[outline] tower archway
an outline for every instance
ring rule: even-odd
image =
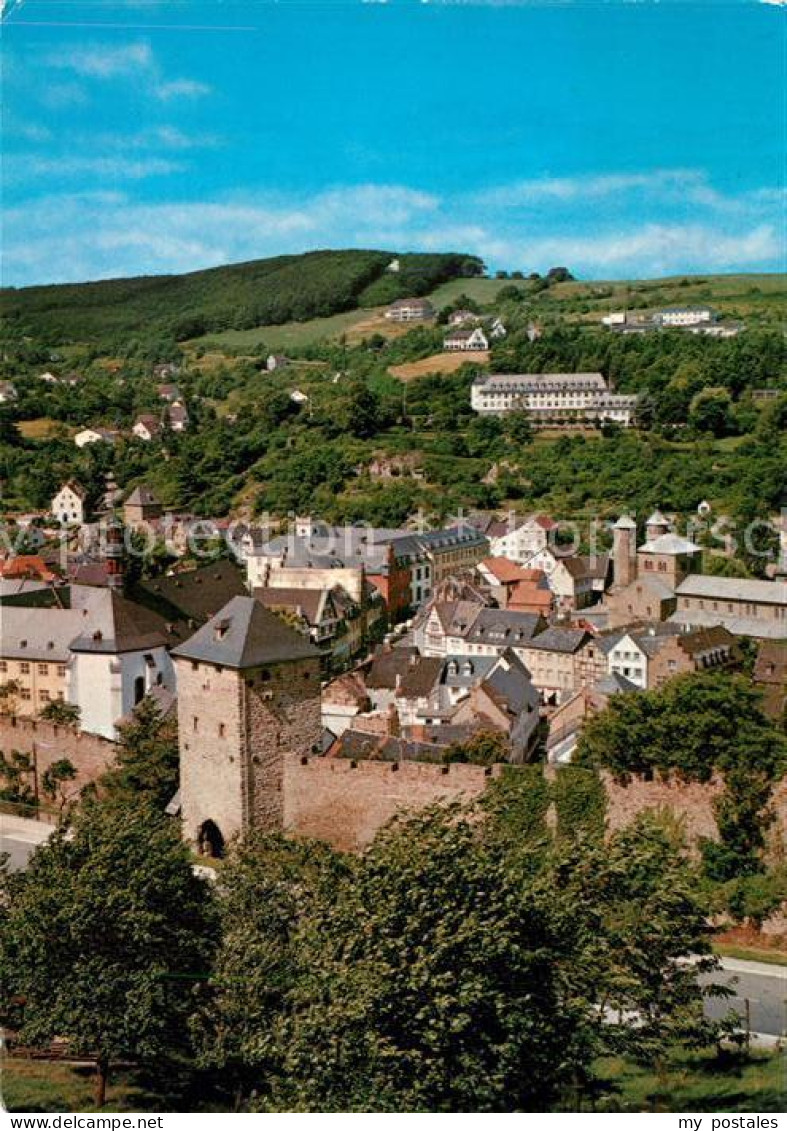
[[[218,859],[224,855],[225,843],[224,838],[219,828],[213,820],[207,819],[200,827],[197,839],[198,850],[200,855]]]

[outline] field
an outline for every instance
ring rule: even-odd
[[[301,347],[326,338],[336,338],[349,331],[359,323],[369,319],[370,311],[354,310],[327,317],[303,322],[290,322],[279,325],[262,326],[246,330],[231,330],[209,334],[186,343],[188,347],[203,346],[208,350],[226,348],[257,350],[261,344],[273,352],[285,352],[289,349]]]
[[[29,420],[19,421],[17,425],[19,431],[24,438],[33,440],[46,439],[50,437],[54,430],[58,428],[64,428],[69,433],[75,431],[57,421],[44,417]]]
[[[607,1112],[781,1112],[786,1100],[784,1055],[755,1053],[748,1058],[728,1052],[719,1057],[713,1053],[701,1054],[677,1054],[671,1058],[664,1076],[659,1081],[652,1073],[620,1058],[608,1058],[600,1063],[601,1074],[615,1089],[596,1102],[594,1111]],[[5,1107],[12,1112],[85,1112],[94,1110],[92,1094],[92,1068],[14,1058],[5,1060],[2,1077],[2,1097]],[[169,1095],[162,1094],[160,1086],[144,1080],[138,1072],[118,1072],[110,1082],[106,1112],[137,1112],[218,1110],[190,1097],[183,1084]]]
[[[490,354],[486,351],[477,351],[471,352],[457,351],[453,352],[443,352],[412,362],[390,367],[388,371],[391,375],[404,381],[408,381],[432,373],[447,374],[454,373],[464,365],[472,364],[481,365],[488,363]]]

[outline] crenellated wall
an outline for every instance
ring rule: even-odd
[[[97,779],[114,761],[117,748],[116,744],[99,735],[79,731],[72,727],[54,724],[46,721],[8,716],[0,716],[0,748],[7,757],[14,750],[33,756],[39,783],[45,770],[59,759],[68,759],[74,766],[78,776],[68,785],[68,793],[76,793],[85,785]]]

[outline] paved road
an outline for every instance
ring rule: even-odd
[[[734,997],[709,999],[706,1009],[708,1016],[719,1019],[731,1008],[736,1010],[745,1018],[745,1001],[749,1001],[751,1031],[775,1037],[787,1035],[787,967],[726,958],[722,960],[723,971],[703,977],[703,981],[721,982],[731,987]]]
[[[9,867],[15,871],[24,868],[35,847],[47,839],[54,828],[49,823],[0,814],[0,851],[9,855]]]

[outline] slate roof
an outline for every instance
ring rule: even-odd
[[[723,577],[700,574],[690,574],[678,586],[676,591],[678,595],[705,597],[721,600],[731,600],[758,603],[787,604],[787,582]]]
[[[397,676],[402,677],[410,667],[413,658],[419,656],[416,648],[401,648],[389,650],[382,649],[376,653],[368,670],[365,678],[366,686],[371,689],[390,690],[395,689],[397,682]]]
[[[580,649],[587,640],[591,638],[590,634],[581,629],[574,629],[555,626],[550,626],[536,636],[528,643],[528,647],[539,650],[573,654]]]
[[[516,716],[523,712],[528,706],[534,709],[538,702],[538,693],[531,682],[528,670],[513,652],[508,651],[499,657],[492,671],[486,676],[481,685],[509,713]]]
[[[288,626],[284,621],[251,597],[238,596],[233,598],[214,616],[183,644],[173,650],[173,656],[215,664],[241,670],[265,664],[320,657],[320,653],[304,636]]]
[[[665,533],[652,540],[647,541],[638,548],[640,552],[674,555],[699,554],[702,548],[695,543],[675,533]]]
[[[196,628],[216,613],[234,597],[247,594],[242,571],[230,561],[219,561],[209,565],[167,576],[140,581],[134,588],[132,596],[147,607],[158,613],[172,626],[176,640],[185,641]]]
[[[143,485],[135,487],[126,500],[126,504],[140,506],[160,505],[157,497],[151,489]]]
[[[635,692],[641,690],[638,686],[621,674],[613,672],[604,676],[594,684],[592,691],[606,696],[622,692]]]
[[[402,675],[401,682],[396,694],[403,698],[427,698],[440,679],[444,661],[442,657],[419,657],[416,663],[409,665]]]
[[[78,652],[120,653],[158,647],[168,644],[166,624],[162,617],[141,605],[126,599],[111,589],[96,589],[89,606],[87,632],[83,632],[72,641],[70,650]]]
[[[539,614],[500,609],[482,608],[469,628],[462,636],[469,642],[511,646],[523,646],[532,639],[542,622]]]
[[[331,606],[330,596],[325,607],[323,601],[326,591],[322,588],[270,587],[258,587],[253,590],[253,596],[268,609],[283,608],[297,610],[310,626],[315,626],[319,623],[321,610],[330,614],[335,611]]]

